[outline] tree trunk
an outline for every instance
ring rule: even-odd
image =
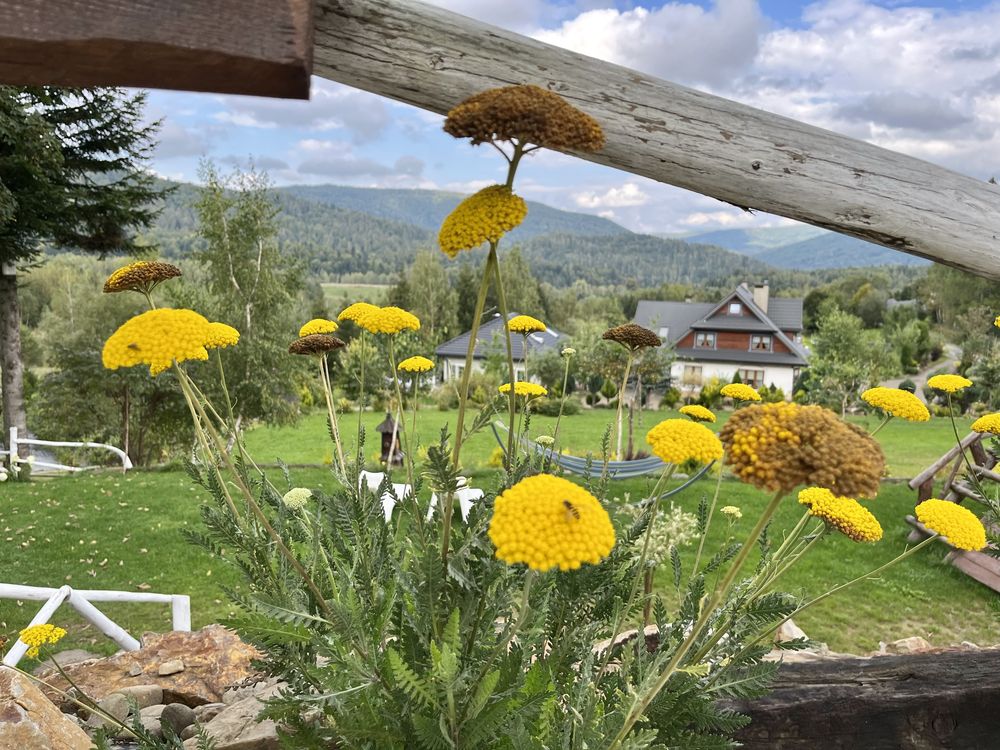
[[[23,382],[23,363],[21,359],[20,312],[17,294],[17,278],[11,266],[0,267],[0,366],[2,373],[0,384],[2,391],[3,421],[3,443],[7,442],[11,427],[16,427],[20,437],[27,437],[26,417]],[[27,457],[27,447],[22,445],[18,453],[23,457]]]

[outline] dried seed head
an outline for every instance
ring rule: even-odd
[[[633,323],[629,323],[608,329],[602,335],[603,339],[616,342],[633,351],[637,351],[644,348],[661,346],[662,341],[653,331]]]
[[[298,339],[291,344],[288,349],[289,353],[300,355],[317,355],[326,353],[341,348],[345,346],[345,342],[334,336],[327,334],[311,334]]]

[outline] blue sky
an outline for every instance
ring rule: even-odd
[[[1000,34],[1000,1],[906,2],[831,0],[805,4],[776,0],[711,0],[665,3],[592,0],[433,0],[434,4],[553,43],[916,156],[983,179],[1000,174]],[[314,78],[312,102],[304,102],[160,91],[150,92],[149,116],[163,119],[162,141],[152,165],[164,177],[196,181],[199,159],[210,157],[224,170],[251,159],[278,184],[331,183],[381,187],[428,188],[470,192],[499,178],[503,166],[491,149],[475,149],[442,133],[438,116],[327,81]],[[541,151],[519,171],[518,190],[526,197],[566,209],[603,215],[637,231],[672,233],[784,224],[788,221],[767,215],[750,216],[709,198],[557,154]]]

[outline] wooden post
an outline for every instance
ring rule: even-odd
[[[857,140],[556,47],[412,0],[317,0],[314,65],[316,74],[440,113],[485,88],[529,82],[554,90],[602,123],[608,143],[601,152],[580,157],[707,195],[740,207],[770,212],[960,268],[986,277],[1000,279],[1000,187]]]

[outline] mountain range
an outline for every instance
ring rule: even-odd
[[[579,279],[598,285],[613,284],[707,283],[737,276],[765,275],[776,269],[815,269],[916,262],[914,258],[867,243],[805,226],[747,230],[726,230],[671,238],[635,233],[612,221],[594,215],[570,212],[529,200],[526,220],[505,237],[505,242],[519,245],[539,279],[564,287]],[[279,239],[285,247],[305,258],[311,272],[332,281],[348,276],[387,281],[406,266],[418,250],[436,247],[437,227],[464,196],[444,191],[364,188],[329,185],[294,185],[273,190],[280,207]],[[182,257],[197,245],[196,186],[184,183],[167,183],[173,188],[149,237],[158,243],[167,257]]]

